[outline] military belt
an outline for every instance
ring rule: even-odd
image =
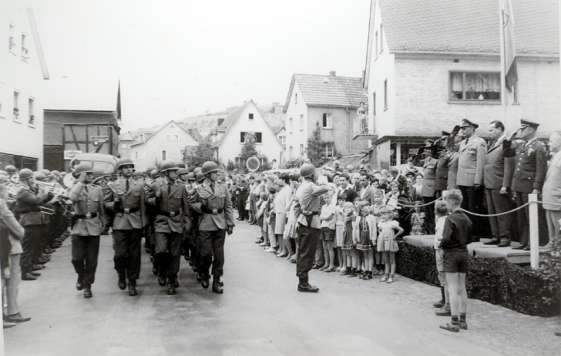
[[[201,210],[205,213],[216,215],[221,213],[225,210],[223,208],[219,209],[210,209],[209,207],[205,206],[203,206]]]
[[[139,207],[135,207],[133,208],[119,208],[114,212],[119,213],[130,214],[139,211]]]
[[[170,212],[164,211],[159,211],[158,213],[159,215],[163,215],[169,217],[173,217],[177,216],[181,214],[181,211]]]
[[[81,215],[79,215],[77,214],[72,217],[75,219],[89,219],[93,218],[98,217],[98,213],[96,212],[92,213],[88,213]]]
[[[41,209],[39,208],[35,208],[37,209],[30,209],[24,210],[17,212],[21,215],[22,215],[30,213],[41,212]]]

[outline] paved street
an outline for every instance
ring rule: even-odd
[[[559,318],[530,317],[499,306],[470,299],[468,317],[469,330],[454,334],[438,329],[439,324],[449,319],[434,315],[432,305],[441,292],[436,288],[398,276],[395,284],[349,279],[334,273],[311,272],[311,282],[321,288],[319,294],[304,294],[296,291],[295,265],[262,251],[254,242],[258,228],[239,221],[235,231],[226,241],[225,294],[218,295],[201,288],[188,264],[183,259],[178,294],[169,297],[150,272],[148,256],[143,252],[143,262],[138,297],[129,297],[127,292],[118,289],[112,261],[111,237],[103,237],[93,299],[84,299],[82,293],[75,290],[75,274],[70,263],[70,239],[54,253],[42,276],[35,282],[22,282],[19,299],[22,314],[32,317],[32,321],[4,330],[6,355],[287,355],[507,355],[558,355],[561,342],[553,333],[559,326]]]

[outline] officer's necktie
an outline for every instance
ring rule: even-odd
[[[211,190],[213,193],[214,195],[214,183],[211,183],[210,186]]]
[[[171,193],[171,183],[168,183],[168,197]]]
[[[129,190],[129,186],[130,188],[129,184],[129,180],[127,178],[126,183],[126,192],[130,191]]]

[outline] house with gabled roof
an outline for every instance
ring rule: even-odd
[[[173,120],[158,127],[153,131],[147,131],[138,136],[135,143],[130,144],[128,153],[135,166],[136,171],[144,171],[148,168],[157,166],[163,161],[172,159],[178,163],[183,162],[185,150],[193,150],[199,143],[200,135],[192,133]],[[124,156],[124,150],[122,157],[128,157]]]
[[[368,120],[376,135],[371,152],[371,163],[378,169],[405,163],[408,157],[415,155],[418,148],[425,139],[439,137],[442,130],[449,131],[465,117],[481,126],[477,132],[481,136],[486,136],[488,124],[494,120],[503,120],[508,132],[518,128],[521,117],[542,123],[537,134],[543,138],[561,126],[560,113],[559,18],[559,3],[555,0],[528,1],[524,0],[512,0],[518,81],[512,93],[502,87],[500,73],[500,23],[498,2],[485,0],[462,2],[443,0],[411,0],[405,1],[371,0],[371,8],[363,89],[368,93]],[[501,97],[509,102],[504,111],[501,105]]]
[[[367,102],[367,96],[363,93],[362,78],[336,76],[336,72],[330,72],[329,75],[293,74],[284,107],[284,112],[286,113],[285,126],[287,131],[286,142],[288,160],[307,157],[306,151],[307,139],[312,136],[313,131],[319,126],[321,131],[321,137],[325,147],[325,156],[330,159],[336,155],[346,155],[352,152],[360,152],[366,148],[367,142],[363,137],[368,131],[357,132],[353,129],[357,124],[358,116],[357,111],[361,103]]]
[[[281,162],[283,148],[273,129],[264,118],[264,114],[259,109],[253,100],[249,100],[239,107],[229,113],[223,120],[219,120],[217,128],[208,135],[206,140],[213,145],[217,151],[217,158],[222,164],[227,165],[230,160],[237,166],[246,164],[240,158],[242,149],[247,134],[254,134],[256,149],[260,157],[267,157],[269,162],[275,159]]]

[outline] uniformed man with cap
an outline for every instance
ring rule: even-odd
[[[506,157],[515,157],[515,165],[514,174],[512,180],[512,189],[516,195],[516,206],[520,207],[528,202],[528,194],[540,194],[544,183],[547,171],[547,151],[545,145],[536,138],[536,134],[539,124],[530,120],[522,119],[520,129],[512,133],[509,138],[503,141],[503,155]],[[518,232],[520,236],[520,246],[513,248],[529,250],[529,209],[527,207],[517,211]],[[540,203],[538,206],[538,221],[539,225],[540,243],[545,244],[547,241],[547,224],[543,208]],[[519,136],[519,140],[514,141]]]
[[[94,282],[98,260],[100,236],[105,224],[104,217],[104,197],[101,188],[91,184],[94,179],[93,168],[87,163],[80,163],[74,168],[73,175],[77,179],[75,185],[70,189],[69,197],[73,204],[73,225],[71,234],[72,238],[72,263],[78,276],[76,287],[79,290],[84,290],[84,298],[91,298],[93,295],[91,290],[91,286]]]
[[[197,240],[196,236],[197,232],[197,225],[198,217],[195,211],[191,210],[191,220],[196,223],[191,224],[191,228],[187,231],[186,230],[183,248],[184,252],[183,257],[188,261],[190,266],[192,266],[195,273],[198,272],[198,266],[199,260],[197,256]],[[195,189],[196,179],[195,174],[193,172],[186,174],[186,182],[185,188],[187,192],[189,201],[192,208],[192,198],[195,193]]]
[[[158,270],[158,283],[162,286],[167,285],[167,292],[170,296],[176,294],[177,273],[179,272],[180,264],[182,234],[185,228],[190,228],[191,220],[187,193],[183,186],[178,183],[177,176],[177,172],[179,168],[173,159],[161,162],[160,171],[163,177],[151,185],[147,198],[148,204],[157,208],[157,214],[155,220],[155,252],[154,261]],[[189,217],[184,218],[185,214]]]
[[[154,206],[146,205],[146,210],[147,224],[144,230],[145,242],[145,250],[150,256],[151,262],[153,262],[153,259],[155,247],[155,238],[154,221],[156,216],[157,210]],[[148,179],[144,183],[144,187],[145,195],[150,190],[150,186],[159,178],[159,173],[155,167],[151,167],[147,169],[148,175]],[[153,271],[157,276],[157,270],[153,267]]]
[[[42,188],[36,186],[32,170],[25,168],[20,171],[19,178],[20,183],[17,188],[15,215],[19,220],[20,225],[24,228],[25,234],[22,240],[22,244],[23,252],[21,256],[20,262],[23,280],[34,280],[41,274],[33,271],[42,268],[36,265],[46,263],[49,259],[41,256],[43,243],[42,239],[46,239],[48,235],[48,225],[50,221],[49,216],[42,212],[41,207],[49,204],[53,196]]]
[[[105,207],[114,212],[113,233],[114,265],[118,275],[118,287],[123,291],[127,286],[128,277],[129,296],[137,296],[136,281],[139,277],[141,264],[141,247],[142,229],[146,224],[145,193],[143,183],[132,180],[132,174],[134,170],[134,164],[130,158],[122,158],[117,161],[116,170],[119,175],[119,180],[108,183],[109,193],[106,197]]]
[[[200,256],[199,272],[203,288],[209,288],[209,270],[212,264],[212,272],[213,278],[212,291],[216,293],[223,293],[223,288],[220,279],[223,274],[224,258],[224,246],[226,233],[231,235],[235,226],[234,221],[234,216],[230,194],[226,185],[218,182],[218,166],[213,161],[206,161],[201,168],[201,173],[205,178],[204,182],[198,186],[191,199],[193,205],[193,209],[200,214],[198,225],[198,249]]]
[[[486,142],[475,133],[479,125],[467,119],[463,119],[459,129],[464,139],[460,144],[458,152],[459,154],[458,163],[457,184],[462,194],[463,198],[461,207],[468,211],[481,214],[484,194],[483,185],[483,173],[487,151]],[[474,215],[468,215],[473,223],[473,240],[478,241],[483,232],[483,225],[488,222]]]
[[[425,141],[425,146],[421,148],[425,156],[423,167],[423,180],[421,190],[421,194],[424,204],[428,204],[432,202],[436,199],[435,181],[436,177],[436,171],[438,162],[436,148],[433,140],[429,139]],[[434,234],[435,230],[434,203],[429,205],[425,206],[425,229],[428,234]]]
[[[440,151],[436,170],[435,179],[435,185],[436,197],[439,198],[442,196],[443,191],[447,190],[448,175],[448,171],[449,167],[448,164],[450,156],[450,152],[446,146],[446,144],[451,138],[451,132],[442,131],[442,136],[437,142],[439,146],[444,147],[444,149]]]
[[[320,213],[320,204],[321,196],[328,191],[328,187],[323,184],[319,187],[316,183],[318,177],[315,167],[309,163],[305,163],[300,168],[300,173],[303,178],[303,182],[298,188],[295,195],[296,199],[294,208],[295,216],[298,222],[298,231],[300,239],[299,248],[297,259],[297,269],[296,274],[299,279],[298,291],[303,292],[318,292],[320,289],[309,284],[308,277],[308,272],[312,269],[315,258],[315,254],[321,230]]]
[[[17,181],[17,168],[15,166],[11,165],[7,165],[5,168],[6,173],[7,171],[8,177],[11,181]],[[14,178],[15,176],[16,178]]]

